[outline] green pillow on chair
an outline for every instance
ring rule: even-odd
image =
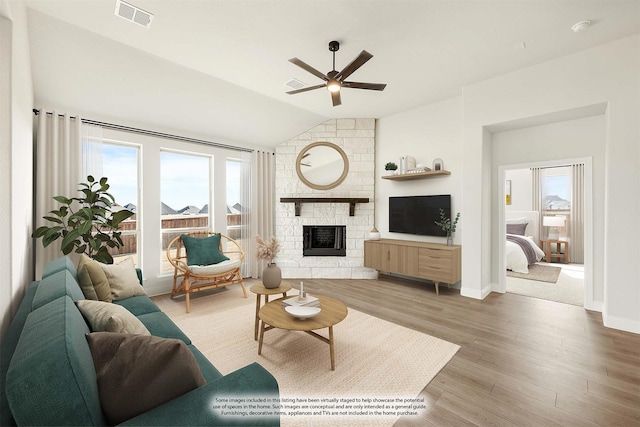
[[[181,239],[187,253],[187,265],[209,265],[216,264],[230,259],[220,252],[220,243],[221,237],[219,233],[205,238],[196,238],[182,233]]]

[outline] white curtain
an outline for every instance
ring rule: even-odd
[[[538,236],[533,237],[538,239],[537,243],[540,244],[540,240],[544,238],[543,232],[542,221],[543,214],[542,197],[542,172],[541,168],[531,168],[532,178],[532,210],[538,212]]]
[[[251,231],[251,227],[252,197],[252,193],[251,189],[252,183],[251,152],[242,152],[240,162],[241,168],[240,173],[240,198],[239,202],[241,207],[240,226],[240,233],[239,242],[245,253],[245,260],[241,269],[243,277],[251,277],[252,271],[252,267],[255,262],[255,257],[251,250],[253,243],[253,237]]]
[[[254,151],[252,157],[252,170],[255,172],[252,177],[251,229],[253,236],[258,235],[265,239],[275,234],[275,161],[274,154],[270,152],[258,151]],[[262,272],[266,265],[266,261],[255,259],[256,249],[255,239],[252,238],[250,248],[247,255],[257,261],[252,265],[251,276],[255,278],[261,277]]]
[[[570,240],[569,255],[570,262],[580,264],[584,264],[584,172],[584,164],[574,164],[572,167],[572,180],[571,211],[569,229],[569,236]]]
[[[77,197],[78,185],[81,179],[79,175],[81,163],[80,159],[81,145],[81,118],[72,118],[68,115],[60,115],[55,111],[48,113],[42,110],[37,117],[36,145],[35,196],[35,228],[45,225],[50,226],[54,224],[43,219],[51,210],[58,209],[60,205],[52,198],[56,196]],[[61,248],[61,238],[44,249],[40,238],[35,244],[36,250],[35,266],[36,270],[36,279],[40,279],[45,265],[50,261],[62,256]]]
[[[94,178],[99,179],[104,176],[103,171],[102,144],[102,127],[96,125],[82,124],[81,129],[82,137],[81,135],[82,143],[81,155],[82,161],[82,180],[91,174]]]

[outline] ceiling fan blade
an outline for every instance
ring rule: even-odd
[[[329,80],[327,76],[309,65],[302,61],[297,58],[293,58],[288,61],[296,65],[325,81]]]
[[[312,86],[287,92],[285,93],[289,94],[295,94],[312,90],[325,87],[327,85],[323,84],[319,84],[321,85]]]
[[[340,91],[335,91],[337,92],[331,92],[331,95],[334,108],[336,106],[342,105],[341,104],[341,100]]]
[[[355,59],[334,77],[338,80],[343,81],[365,63],[373,57],[373,55],[364,50],[363,50],[358,57]]]
[[[346,82],[346,81],[342,83],[343,87],[359,89],[375,90],[380,91],[384,90],[386,86],[386,84],[371,83],[351,82]]]

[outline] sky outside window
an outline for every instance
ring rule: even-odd
[[[161,154],[161,201],[173,209],[178,210],[188,206],[194,206],[201,209],[209,203],[210,174],[209,169],[209,157],[163,151]]]

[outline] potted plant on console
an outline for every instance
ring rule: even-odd
[[[455,233],[457,224],[459,220],[460,216],[460,212],[458,212],[453,222],[450,217],[447,217],[445,211],[442,209],[440,209],[440,221],[435,221],[435,224],[441,227],[443,231],[445,231],[447,235],[447,246],[453,246],[453,233]]]
[[[131,217],[134,213],[124,208],[115,210],[115,198],[108,192],[109,186],[106,176],[97,181],[90,174],[85,182],[79,184],[81,196],[77,197],[54,196],[53,199],[62,205],[59,209],[50,211],[48,215],[42,217],[55,225],[39,227],[33,232],[32,237],[41,239],[45,248],[58,239],[62,237],[61,250],[65,256],[74,251],[79,254],[84,254],[100,262],[107,264],[113,264],[113,256],[108,252],[110,248],[122,248],[123,243],[119,229],[121,222]]]
[[[274,236],[272,236],[266,241],[256,234],[255,238],[257,246],[256,254],[257,258],[267,260],[267,267],[263,270],[262,277],[262,281],[265,288],[271,289],[279,287],[281,282],[281,270],[273,261],[280,249],[280,245]]]

